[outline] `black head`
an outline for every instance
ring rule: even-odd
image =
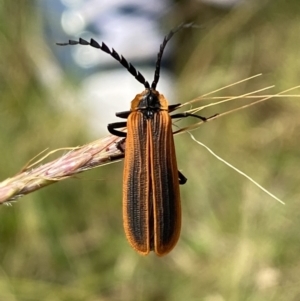
[[[109,47],[104,43],[100,44],[92,38],[89,42],[81,38],[80,37],[79,41],[70,40],[66,43],[55,43],[60,46],[73,45],[78,45],[76,44],[85,45],[89,45],[93,47],[101,50],[109,54],[130,72],[139,82],[143,84],[145,88],[150,90],[150,86],[148,82],[140,72],[130,63],[121,55],[121,57],[114,49],[110,50]],[[160,46],[160,49],[158,53],[157,58],[155,72],[154,79],[151,85],[151,89],[155,90],[159,80],[160,74],[160,69],[161,61],[163,54],[165,48],[168,42],[176,32],[183,28],[192,27],[193,23],[187,24],[182,24],[170,31],[168,35],[164,38],[163,42]],[[149,95],[149,103],[153,102],[150,99],[153,96]]]
[[[150,119],[153,118],[154,114],[161,110],[162,105],[159,98],[160,94],[155,90],[151,88],[152,89],[146,89],[143,96],[139,103],[137,107],[138,110],[143,113],[143,114],[146,119]]]
[[[145,94],[143,96],[138,106],[138,109],[148,109],[159,110],[161,107],[159,99],[159,93],[155,90],[151,89],[147,89]]]

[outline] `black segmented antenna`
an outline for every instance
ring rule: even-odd
[[[160,49],[157,56],[156,67],[155,72],[154,79],[152,83],[151,88],[155,90],[160,77],[160,68],[162,56],[164,51],[165,47],[170,39],[171,39],[173,35],[181,29],[184,28],[193,27],[193,24],[195,23],[183,23],[178,26],[170,31],[168,35],[166,36],[165,37],[162,44],[160,45]]]
[[[130,72],[139,82],[143,84],[146,89],[150,88],[148,81],[146,81],[143,75],[130,63],[121,55],[121,57],[112,47],[112,51],[103,41],[101,46],[98,42],[93,39],[89,42],[79,37],[79,41],[70,40],[66,43],[55,43],[60,46],[73,45],[89,45],[95,48],[100,49],[105,52],[109,54]],[[155,90],[160,77],[160,68],[162,56],[164,51],[165,47],[174,34],[180,30],[180,29],[185,28],[194,27],[193,23],[187,23],[185,24],[183,23],[170,31],[168,35],[164,37],[163,43],[160,45],[160,49],[157,55],[156,67],[155,70],[154,79],[152,83],[151,88]]]
[[[105,52],[109,54],[130,72],[138,81],[144,85],[146,89],[149,89],[150,87],[149,83],[145,80],[144,76],[138,71],[137,71],[135,67],[125,59],[122,55],[120,56],[114,49],[110,50],[108,46],[104,43],[102,41],[102,45],[101,45],[93,39],[89,40],[91,41],[89,42],[81,38],[79,38],[79,41],[69,40],[69,42],[67,43],[55,43],[60,46],[73,45],[78,45],[76,44],[85,45],[89,45],[95,48],[100,49]]]

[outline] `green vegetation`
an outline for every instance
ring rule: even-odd
[[[183,212],[182,235],[176,248],[166,257],[159,258],[154,255],[142,257],[133,251],[127,243],[122,226],[122,163],[113,164],[82,174],[78,179],[70,179],[28,195],[11,206],[0,206],[0,300],[10,301],[41,300],[45,301],[58,300],[144,300],[229,301],[299,300],[300,292],[300,175],[299,171],[300,111],[300,99],[285,98],[273,100],[205,124],[194,132],[195,136],[225,159],[249,175],[286,202],[285,206],[280,205],[247,180],[215,159],[204,149],[193,142],[187,134],[176,137],[178,164],[189,182],[181,188]],[[275,93],[300,84],[300,34],[300,4],[298,0],[282,1],[251,1],[230,11],[220,11],[207,8],[193,0],[183,8],[175,6],[175,15],[196,19],[197,23],[207,25],[204,29],[183,31],[178,35],[176,48],[178,83],[175,87],[179,102],[186,102],[198,96],[258,73],[264,76],[221,92],[215,95],[239,95],[274,84],[276,88],[269,93]],[[87,120],[80,107],[76,89],[66,80],[43,38],[41,27],[42,20],[31,1],[16,0],[0,4],[0,89],[1,93],[0,112],[0,180],[16,174],[26,162],[42,150],[85,144],[91,139],[85,131]],[[240,100],[201,112],[205,116],[228,110]],[[57,17],[53,11],[48,14],[55,22]]]

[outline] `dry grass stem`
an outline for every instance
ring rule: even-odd
[[[113,136],[109,136],[107,137],[90,143],[83,146],[74,148],[69,151],[57,159],[36,167],[34,167],[50,155],[60,150],[57,150],[50,152],[45,156],[29,166],[27,166],[21,170],[18,174],[11,178],[9,178],[0,183],[0,204],[16,200],[22,196],[54,183],[73,176],[84,171],[119,160],[123,157],[123,153],[117,148],[116,143],[123,139]]]
[[[251,92],[242,95],[236,96],[231,96],[218,102],[212,103],[185,111],[194,114],[208,107],[220,104],[226,102],[238,99],[247,99],[260,98],[255,101],[245,105],[240,106],[234,109],[223,112],[207,120],[207,121],[211,121],[229,114],[236,112],[240,110],[245,109],[263,102],[272,98],[284,97],[293,98],[299,98],[300,94],[284,94],[294,90],[300,88],[300,85],[293,87],[285,90],[276,94],[264,95],[252,95],[265,90],[275,86],[271,86]],[[196,129],[204,122],[201,121],[187,127],[182,128],[174,132],[174,134],[177,134]],[[207,99],[206,97],[202,98],[201,96],[183,105],[188,105],[193,102],[202,100],[203,99]]]
[[[117,161],[123,158],[124,154],[118,149],[117,144],[123,139],[113,136],[108,137],[92,142],[83,146],[72,148],[65,148],[68,152],[57,159],[47,163],[42,164],[45,159],[54,153],[63,149],[53,150],[33,163],[29,165],[36,157],[28,162],[28,164],[15,176],[7,179],[0,183],[0,204],[11,202],[27,194],[54,183],[73,176],[84,171]],[[300,97],[300,95],[284,95],[288,92],[300,87],[300,85],[273,95],[253,95],[272,87],[264,88],[238,96],[220,97],[222,98],[211,97],[211,99],[221,99],[220,101],[189,110],[188,112],[197,112],[207,107],[237,99],[254,98],[260,99],[250,103],[219,114],[208,121],[210,121],[230,113],[236,112],[238,110],[244,109],[274,97]],[[182,105],[181,107],[207,98],[207,96],[232,86],[260,76],[260,74],[206,94]],[[202,121],[176,131],[175,130],[174,134],[182,133],[199,127],[203,123]]]

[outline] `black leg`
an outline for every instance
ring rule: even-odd
[[[124,153],[122,153],[120,154],[114,155],[109,157],[109,160],[113,162],[114,161],[116,161],[124,158],[125,154],[124,156]]]
[[[205,122],[206,121],[209,119],[214,117],[218,115],[218,114],[213,115],[207,118],[206,117],[202,117],[202,116],[186,112],[182,112],[184,113],[179,113],[172,115],[171,116],[172,119],[176,118],[180,118],[193,117],[200,119]]]
[[[109,132],[113,135],[120,137],[126,137],[126,132],[124,132],[116,130],[118,128],[126,127],[127,125],[127,123],[125,122],[118,122],[114,123],[108,124],[107,128]]]
[[[124,146],[123,146],[126,140],[126,138],[124,138],[122,139],[116,143],[116,148],[123,153],[123,158],[124,156],[125,150]]]
[[[131,112],[132,111],[121,111],[123,112],[119,112],[115,113],[116,116],[122,118],[127,119]]]
[[[168,111],[169,113],[172,112],[178,108],[181,104],[172,104],[174,105],[169,105],[168,107]]]
[[[179,184],[181,185],[185,184],[187,182],[187,178],[179,171],[178,170]]]

